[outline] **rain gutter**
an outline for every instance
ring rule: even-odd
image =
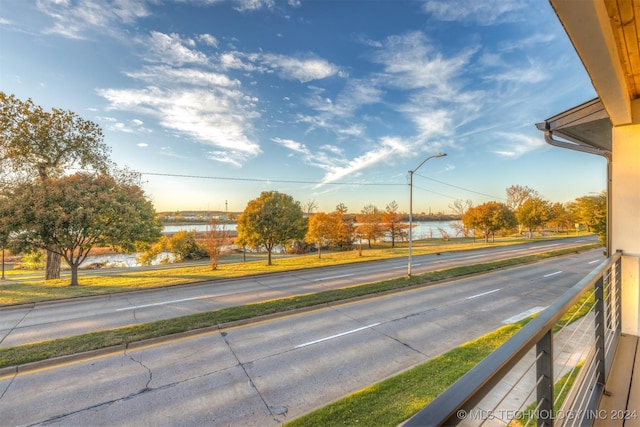
[[[554,138],[554,132],[551,128],[551,122],[548,120],[542,123],[537,123],[535,127],[544,132],[544,138],[547,143],[553,146],[601,156],[607,159],[607,210],[606,227],[607,231],[606,246],[606,256],[611,256],[611,249],[610,238],[612,230],[612,223],[610,219],[612,205],[611,201],[612,181],[612,152],[594,147],[584,140],[564,134],[561,130],[557,131],[564,140],[559,140]]]

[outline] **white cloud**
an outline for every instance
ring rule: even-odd
[[[259,54],[255,55],[251,55],[251,57],[277,72],[281,78],[291,80],[297,80],[303,83],[315,80],[320,80],[337,74],[339,70],[337,66],[321,58],[314,57],[304,58],[299,58],[276,54]]]
[[[45,29],[44,33],[52,33],[71,38],[87,38],[86,32],[93,32],[115,36],[119,36],[119,29],[122,24],[131,24],[144,17],[148,16],[150,13],[144,1],[132,0],[80,0],[76,2],[64,1],[54,1],[38,0],[36,4],[39,10],[53,19],[53,25]]]
[[[423,7],[424,11],[443,21],[450,21],[473,22],[482,25],[489,25],[501,22],[509,22],[523,19],[519,12],[527,8],[525,0],[514,0],[510,1],[502,0],[458,0],[454,1],[446,0],[428,0]]]
[[[343,155],[344,153],[343,149],[334,145],[327,144],[320,147],[321,151],[322,150],[328,151],[336,155]]]
[[[398,138],[388,137],[383,137],[380,144],[367,152],[348,161],[343,165],[326,165],[327,172],[318,187],[327,184],[338,181],[344,177],[356,174],[368,168],[385,161],[391,157],[407,153],[407,145]]]
[[[271,10],[275,5],[275,0],[235,0],[236,4],[237,4],[236,9],[240,11],[251,11],[258,10],[266,8]]]
[[[192,68],[177,68],[165,65],[158,65],[156,66],[146,66],[139,70],[125,73],[130,77],[150,84],[165,86],[176,86],[182,84],[193,86],[227,88],[239,87],[240,83],[238,80],[229,78],[228,76],[220,73],[204,70]]]
[[[206,45],[214,47],[218,47],[218,40],[213,36],[209,34],[200,34],[197,38],[200,42]]]
[[[207,158],[222,163],[228,164],[237,167],[241,167],[244,157],[243,153],[236,152],[227,150],[216,150],[207,152]]]
[[[539,83],[550,79],[552,76],[547,67],[541,64],[531,63],[526,67],[517,67],[512,64],[507,71],[493,75],[489,75],[486,79],[492,79],[501,82],[509,82],[525,84],[530,84]]]
[[[172,89],[152,87],[142,89],[102,89],[98,93],[112,103],[110,108],[141,113],[154,116],[163,127],[184,133],[201,142],[230,150],[230,156],[241,162],[260,153],[259,145],[248,137],[246,133],[251,127],[251,121],[259,114],[250,110],[244,112],[242,92],[229,91],[221,93],[205,92],[201,90],[188,88]]]
[[[310,155],[310,152],[305,145],[290,139],[276,138],[272,138],[272,141],[277,143],[282,146],[296,152],[307,155]]]
[[[186,64],[206,64],[208,60],[206,55],[192,48],[194,44],[193,40],[189,38],[184,38],[177,34],[166,34],[156,31],[152,31],[149,36],[142,42],[147,50],[146,60],[160,63],[180,66]]]
[[[542,138],[538,137],[539,136],[534,137],[522,134],[501,132],[497,132],[493,134],[501,141],[505,141],[502,143],[503,149],[493,150],[492,152],[503,157],[512,158],[517,158],[532,151],[543,148],[548,147]]]
[[[471,48],[457,56],[446,58],[430,46],[426,37],[423,33],[415,31],[404,35],[392,36],[386,39],[382,47],[373,59],[384,66],[384,79],[390,79],[390,83],[400,88],[410,90],[422,89],[427,90],[436,98],[448,99],[452,97],[456,91],[454,78],[460,75],[464,70],[475,50]]]

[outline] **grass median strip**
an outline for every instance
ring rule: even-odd
[[[404,372],[375,384],[285,424],[286,427],[345,426],[359,425],[368,426],[395,426],[411,417],[522,328],[531,319],[526,319],[519,322],[504,326],[475,340],[471,341]]]
[[[0,368],[20,365],[92,350],[96,350],[130,343],[229,323],[299,309],[306,308],[353,298],[382,293],[435,282],[451,278],[479,273],[591,249],[598,245],[587,245],[582,247],[547,252],[498,261],[445,269],[428,273],[350,287],[239,306],[136,325],[110,330],[101,331],[14,347],[0,349]]]

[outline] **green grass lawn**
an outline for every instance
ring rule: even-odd
[[[0,284],[0,305],[8,305],[136,290],[178,285],[205,281],[235,278],[250,275],[279,272],[318,267],[324,267],[357,262],[362,262],[401,257],[406,257],[408,253],[407,244],[403,244],[393,248],[388,245],[376,245],[370,249],[366,247],[360,252],[356,250],[340,252],[323,252],[320,259],[316,254],[293,256],[274,255],[272,266],[266,266],[266,256],[249,255],[248,262],[242,262],[242,254],[227,255],[225,261],[237,261],[221,263],[215,271],[206,265],[195,267],[181,267],[179,263],[167,269],[146,269],[134,268],[126,272],[120,271],[105,275],[102,269],[98,275],[95,270],[80,270],[80,286],[70,287],[68,278],[45,281],[43,271],[8,270],[4,272],[7,280]],[[486,243],[465,238],[446,241],[433,239],[415,242],[411,254],[416,255],[510,245],[518,243],[531,242],[531,239],[499,239],[494,243]]]

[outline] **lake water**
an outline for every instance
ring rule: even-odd
[[[451,237],[456,237],[456,233],[455,224],[460,224],[462,221],[456,220],[454,221],[426,221],[414,222],[413,239],[438,238],[442,237],[441,229]],[[169,225],[164,227],[163,232],[168,233],[174,233],[180,231],[190,231],[203,232],[207,231],[208,224],[194,224],[192,225]],[[230,231],[236,231],[236,223],[224,224],[220,226],[225,228]]]
[[[414,227],[412,236],[413,240],[427,239],[432,238],[441,239],[443,231],[451,237],[456,237],[456,224],[460,224],[460,220],[456,221],[422,221],[413,223]],[[135,261],[139,254],[108,254],[110,255],[90,256],[83,262],[82,266],[86,266],[94,264],[101,264],[107,267],[130,267],[141,266]],[[191,231],[202,232],[207,231],[208,224],[196,224],[192,225],[174,225],[164,226],[163,233],[174,233],[180,231]],[[160,254],[152,264],[156,265],[167,261],[171,262],[173,257],[170,252],[165,252]],[[231,224],[223,224],[226,229],[232,231],[236,231],[236,223]]]

